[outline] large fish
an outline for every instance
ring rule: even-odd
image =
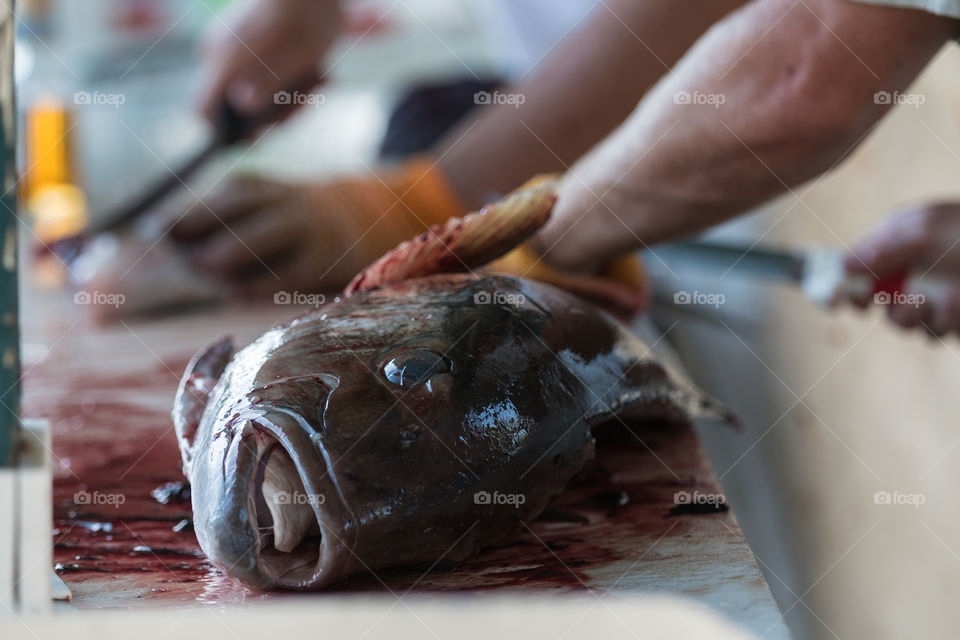
[[[591,427],[609,420],[664,417],[691,422],[731,422],[728,413],[670,374],[651,355],[649,349],[612,317],[579,298],[552,286],[509,276],[441,272],[471,269],[493,259],[533,232],[546,219],[553,201],[551,183],[541,183],[465,219],[454,221],[396,249],[355,279],[345,295],[270,331],[236,354],[229,339],[220,340],[193,358],[179,387],[174,416],[185,472],[191,483],[195,530],[204,553],[226,573],[259,588],[316,589],[348,575],[406,563],[463,560],[482,547],[510,538],[524,522],[535,518],[594,455]]]

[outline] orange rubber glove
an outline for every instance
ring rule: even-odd
[[[214,274],[239,294],[261,297],[280,291],[338,290],[358,272],[398,244],[449,218],[466,214],[453,191],[431,160],[419,157],[394,169],[317,183],[285,183],[251,175],[229,179],[209,196],[192,203],[187,210],[175,215],[170,235],[185,249],[190,261],[202,271]]]
[[[600,273],[592,274],[573,273],[554,269],[539,256],[529,243],[525,243],[489,265],[490,271],[514,275],[548,283],[572,292],[603,307],[625,314],[632,314],[643,310],[649,305],[650,293],[645,271],[640,260],[632,255],[619,258],[608,264]]]

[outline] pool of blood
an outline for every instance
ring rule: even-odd
[[[179,454],[169,415],[177,379],[187,360],[186,355],[141,373],[82,375],[58,369],[56,361],[40,362],[26,373],[24,415],[49,419],[53,431],[55,568],[72,592],[74,604],[81,607],[125,607],[135,605],[195,605],[233,603],[285,597],[285,593],[255,591],[223,575],[204,558],[192,529],[188,489],[174,483],[182,483]],[[551,591],[616,590],[646,570],[691,575],[717,558],[704,552],[712,539],[740,539],[736,523],[729,513],[676,509],[676,491],[718,493],[715,480],[693,431],[680,425],[655,424],[613,425],[598,431],[597,458],[536,521],[525,524],[513,542],[489,548],[464,563],[398,567],[352,577],[336,585],[331,591],[384,591],[399,595],[411,591],[480,591],[510,589]],[[670,540],[682,541],[686,553],[679,553]]]

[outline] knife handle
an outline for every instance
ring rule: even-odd
[[[214,137],[221,147],[232,146],[250,137],[269,124],[282,120],[286,114],[293,110],[295,106],[288,103],[277,102],[275,95],[274,102],[255,113],[246,115],[242,114],[225,99],[218,110],[214,123]],[[309,94],[323,79],[317,72],[312,72],[291,85],[288,91],[282,92],[294,95],[298,93]]]
[[[835,286],[835,294],[828,300],[819,300],[823,302],[837,302],[849,299],[866,299],[877,305],[938,303],[944,299],[950,285],[959,282],[955,279],[948,278],[939,274],[916,272],[878,280],[859,274],[848,274]]]
[[[803,289],[810,299],[828,305],[846,300],[871,300],[875,304],[913,304],[927,302],[938,303],[944,299],[951,284],[960,283],[960,279],[948,277],[940,273],[917,271],[879,280],[866,275],[848,273],[844,265],[844,252],[833,248],[812,251],[807,254],[803,277]]]
[[[914,272],[873,282],[872,292],[874,304],[889,304],[893,303],[920,304],[927,302],[939,303],[944,300],[950,285],[958,280],[946,277],[941,274],[933,273]],[[902,296],[904,300],[898,300]]]

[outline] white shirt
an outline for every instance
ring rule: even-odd
[[[470,5],[479,19],[482,31],[489,40],[501,71],[510,79],[516,80],[530,72],[549,54],[559,40],[570,35],[583,26],[600,6],[600,1],[594,0],[471,0]],[[960,0],[850,0],[868,4],[917,9],[936,14],[960,19]]]
[[[904,8],[910,8],[922,10],[939,15],[956,18],[960,19],[960,0],[853,0],[863,3]]]
[[[600,6],[599,0],[473,0],[469,3],[479,20],[482,33],[488,41],[501,72],[514,81],[527,74],[543,60],[563,38],[567,37],[586,24],[591,16]]]

